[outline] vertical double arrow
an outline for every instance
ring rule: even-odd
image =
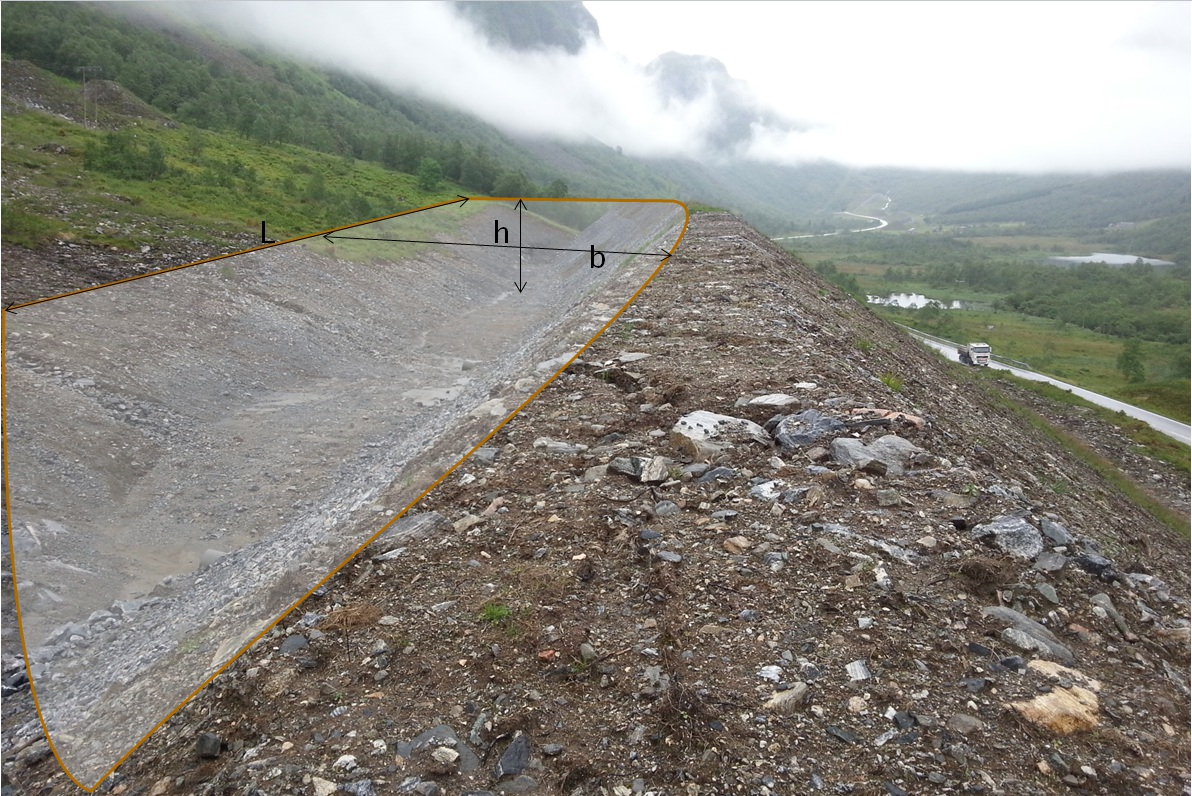
[[[523,291],[527,283],[523,281],[522,276],[523,257],[522,236],[522,212],[525,208],[524,201],[520,198],[515,206],[518,210],[519,219],[518,236],[519,270],[518,281],[514,283],[520,293]]]

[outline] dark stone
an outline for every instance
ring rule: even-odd
[[[827,733],[833,737],[843,742],[852,744],[857,742],[857,736],[846,729],[830,724],[827,728]]]
[[[838,419],[822,415],[817,410],[808,409],[796,414],[784,416],[775,426],[772,433],[775,439],[783,449],[791,450],[809,446],[826,435],[846,431],[846,426]]]
[[[199,757],[205,759],[214,759],[220,755],[222,747],[222,742],[219,736],[213,733],[204,732],[199,734],[196,740],[196,752]]]
[[[619,432],[610,432],[599,439],[597,443],[599,445],[611,445],[622,441],[626,438],[624,434]]]
[[[992,654],[992,650],[985,646],[971,641],[967,646],[968,651],[972,654],[982,657],[987,657]]]
[[[949,519],[949,521],[953,526],[957,530],[963,531],[967,529],[967,520],[961,516],[954,516]]]
[[[897,711],[893,717],[893,721],[899,729],[909,729],[913,727],[916,722],[914,717],[905,711]]]
[[[644,541],[651,541],[659,539],[662,537],[661,533],[652,529],[643,529],[638,536]]]
[[[730,509],[720,510],[712,513],[711,517],[714,519],[719,519],[730,520],[738,516],[738,512]]]
[[[1015,655],[998,660],[998,664],[1007,670],[1021,672],[1026,670],[1026,660],[1021,656]]]
[[[1112,562],[1103,556],[1093,553],[1083,553],[1071,559],[1072,563],[1084,571],[1106,581],[1111,582],[1120,578]]]
[[[1043,517],[1040,524],[1040,530],[1053,544],[1061,546],[1070,546],[1074,541],[1069,531],[1061,524]]]
[[[279,653],[287,655],[292,655],[302,650],[306,649],[309,645],[306,638],[300,634],[295,634],[287,637],[280,646]]]
[[[339,791],[351,794],[355,796],[376,796],[376,792],[371,779],[364,779],[348,783],[343,783],[339,785]],[[418,789],[424,782],[415,787],[415,792],[421,793],[424,796],[440,796],[441,790],[434,793],[427,793]]]
[[[438,783],[431,781],[421,781],[415,787],[413,791],[421,796],[442,796],[442,790]],[[344,788],[341,785],[341,790]]]
[[[494,776],[498,779],[508,776],[520,775],[529,765],[530,759],[530,742],[529,737],[519,731],[501,756],[494,768]]]
[[[560,755],[564,750],[563,744],[551,743],[549,744],[543,744],[542,751],[543,755],[547,757],[554,757]]]
[[[883,785],[886,791],[889,796],[910,796],[907,791],[904,790],[893,783],[889,782],[885,782]]]
[[[984,689],[989,682],[984,678],[966,678],[961,680],[961,685],[972,693],[978,693]]]
[[[706,484],[721,479],[729,479],[738,475],[734,469],[720,466],[707,471],[700,476],[695,480],[695,484]]]

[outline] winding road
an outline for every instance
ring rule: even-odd
[[[995,361],[991,361],[989,366],[1006,370],[1019,377],[1030,380],[1047,382],[1072,393],[1092,403],[1146,422],[1154,429],[1186,445],[1192,444],[1192,427],[1166,417],[1059,380],[1034,372]],[[955,361],[957,344],[943,339],[929,336],[908,327],[902,327],[917,338],[943,354],[950,360]]]

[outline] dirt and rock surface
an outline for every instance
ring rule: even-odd
[[[128,794],[534,793],[553,794],[1053,793],[1174,794],[1189,793],[1189,546],[1069,454],[988,400],[965,371],[922,349],[729,215],[697,214],[675,257],[612,330],[421,504],[418,537],[385,536],[295,611],[132,754],[100,790]],[[75,793],[41,734],[19,658],[13,657],[11,603],[5,602],[3,774],[9,793]],[[1147,463],[1147,477],[1186,481],[1160,463]]]

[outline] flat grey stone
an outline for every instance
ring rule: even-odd
[[[295,634],[287,637],[280,646],[279,650],[280,654],[291,655],[306,649],[309,645],[307,639],[300,634]]]
[[[1044,550],[1038,557],[1033,567],[1039,571],[1048,572],[1060,571],[1067,563],[1067,557],[1060,553],[1052,550]]]
[[[1043,517],[1040,524],[1040,529],[1043,535],[1049,539],[1054,544],[1058,546],[1070,546],[1074,540],[1069,531],[1062,524]]]
[[[1046,627],[1019,612],[1005,606],[990,606],[982,610],[983,616],[992,618],[1010,626],[1006,631],[1015,631],[1011,633],[1003,633],[1003,637],[1009,642],[1026,649],[1035,649],[1044,654],[1066,663],[1075,662],[1075,657],[1069,648],[1065,645]],[[1032,646],[1022,647],[1022,643],[1028,643]]]

